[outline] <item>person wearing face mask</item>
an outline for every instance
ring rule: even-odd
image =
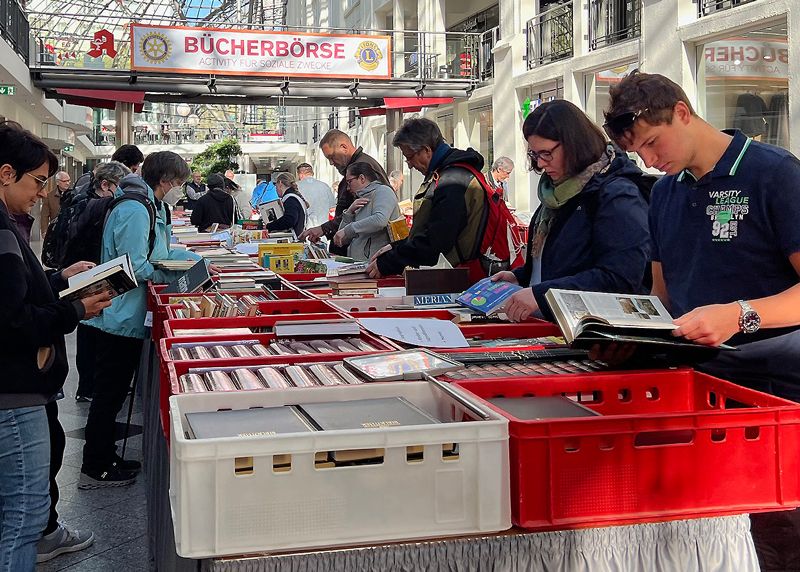
[[[86,322],[94,329],[96,349],[95,358],[94,393],[87,420],[82,465],[77,488],[88,489],[125,486],[133,483],[137,472],[142,468],[139,462],[122,459],[115,450],[115,420],[127,396],[129,387],[138,365],[143,339],[148,335],[145,323],[147,282],[165,283],[176,279],[181,273],[156,269],[151,262],[155,260],[200,260],[200,255],[183,250],[171,250],[168,215],[163,200],[168,191],[183,184],[190,174],[188,164],[174,152],[165,151],[149,154],[141,166],[142,176],[131,174],[121,180],[116,194],[138,193],[147,200],[125,200],[112,209],[106,220],[102,236],[101,262],[105,262],[127,253],[139,286],[113,299],[112,305],[102,315]],[[155,232],[150,235],[152,211],[155,215]]]
[[[528,144],[531,168],[541,174],[538,187],[539,206],[530,223],[526,264],[516,270],[497,273],[491,278],[525,286],[507,300],[503,310],[512,321],[521,321],[539,312],[552,321],[552,314],[543,296],[550,288],[617,293],[647,293],[645,278],[650,246],[647,217],[648,205],[634,181],[642,172],[619,148],[609,143],[601,130],[575,105],[565,100],[555,100],[541,105],[528,115],[523,124],[523,135]]]
[[[347,246],[347,255],[357,261],[368,261],[375,253],[390,242],[387,227],[388,222],[400,216],[397,198],[392,187],[380,183],[377,179],[377,175],[368,163],[353,163],[346,169],[345,178],[349,191],[356,199],[343,214],[339,229],[332,240],[339,247]]]
[[[37,544],[48,523],[49,496],[50,442],[46,407],[53,407],[67,375],[68,367],[64,336],[75,328],[80,320],[96,316],[111,304],[109,293],[102,293],[76,301],[58,300],[54,292],[66,288],[68,278],[91,267],[92,263],[82,262],[57,272],[45,273],[37,257],[10,218],[11,214],[28,213],[37,201],[45,197],[48,180],[57,170],[58,160],[43,141],[14,122],[2,122],[0,126],[0,263],[4,271],[0,274],[0,366],[4,374],[0,385],[0,459],[3,469],[0,473],[0,505],[3,517],[0,523],[0,571],[31,572],[35,569]]]

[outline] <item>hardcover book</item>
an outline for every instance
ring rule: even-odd
[[[465,291],[462,294],[457,300],[458,303],[482,314],[491,315],[498,312],[508,298],[521,289],[520,286],[507,282],[498,281],[492,282],[490,276],[477,282]]]
[[[437,424],[442,422],[402,397],[389,397],[387,398],[365,399],[336,402],[308,403],[297,406],[318,430],[378,429],[394,427]]]
[[[664,349],[675,348],[687,348],[700,351],[732,350],[736,348],[724,344],[718,347],[704,346],[671,334],[677,328],[668,312],[657,296],[572,291],[556,289],[546,291],[545,297],[568,344],[574,347],[589,348],[600,342],[618,342],[660,346]]]
[[[166,294],[175,293],[182,294],[196,292],[204,290],[211,286],[212,280],[204,260],[200,260],[188,270],[174,281],[168,284],[161,293]]]
[[[68,288],[59,293],[60,299],[78,300],[107,291],[114,297],[136,288],[138,284],[127,254],[124,255],[68,278]]]
[[[406,295],[441,294],[446,294],[454,292],[462,292],[469,288],[471,284],[469,276],[469,270],[465,268],[441,268],[419,269],[407,268],[404,272]]]
[[[502,397],[488,398],[488,402],[516,418],[522,420],[533,420],[563,418],[588,417],[601,415],[583,405],[563,396],[543,396],[541,397],[526,397],[510,398]]]
[[[186,413],[186,420],[194,439],[204,439],[234,437],[265,437],[279,434],[308,432],[316,429],[292,407],[281,406],[279,407],[260,407],[242,410],[229,410],[205,412]]]

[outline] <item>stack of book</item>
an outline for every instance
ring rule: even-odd
[[[344,280],[342,281],[330,276],[329,281],[331,285],[333,295],[338,296],[347,296],[374,297],[378,295],[378,284],[377,280],[368,278],[361,278]]]

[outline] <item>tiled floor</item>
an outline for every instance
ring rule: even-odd
[[[135,484],[123,488],[86,491],[77,489],[83,444],[82,433],[89,407],[89,403],[76,403],[77,372],[74,365],[75,338],[74,334],[67,337],[67,347],[70,358],[70,372],[64,388],[65,398],[59,401],[59,417],[67,435],[63,467],[57,476],[61,499],[58,504],[58,510],[62,521],[71,527],[92,530],[95,535],[94,545],[82,551],[60,556],[37,567],[37,572],[51,572],[63,570],[74,572],[141,572],[149,569],[146,530],[146,510],[144,480],[140,474]],[[142,461],[141,408],[138,398],[134,403],[131,432],[136,434],[128,439],[125,457]],[[118,418],[118,425],[125,422],[128,410],[127,401]]]

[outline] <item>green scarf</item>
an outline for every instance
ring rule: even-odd
[[[531,250],[531,256],[540,258],[545,241],[556,218],[558,209],[565,205],[571,199],[579,194],[594,175],[607,171],[615,155],[614,147],[609,144],[604,153],[597,161],[591,164],[578,174],[556,183],[545,173],[542,174],[538,185],[537,193],[542,205],[534,224],[534,235]]]

